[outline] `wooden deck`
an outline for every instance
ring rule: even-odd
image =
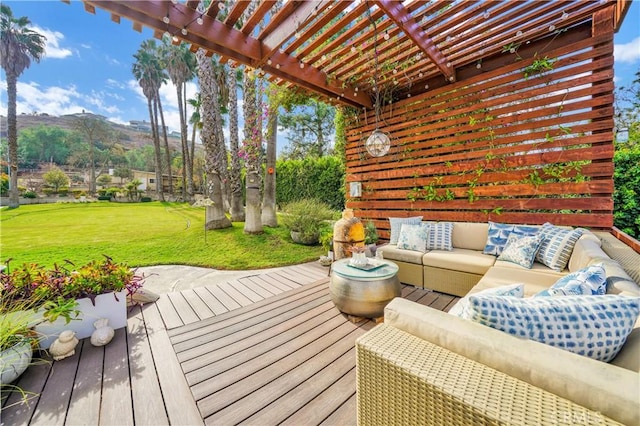
[[[57,362],[47,361],[31,366],[21,377],[17,385],[32,393],[24,403],[17,393],[3,395],[0,425],[81,425],[239,424],[355,424],[355,367],[354,340],[374,325],[371,321],[351,322],[333,306],[328,294],[327,269],[317,264],[306,264],[177,293],[167,293],[156,303],[134,308],[130,311],[127,329],[118,330],[113,341],[104,348],[94,348],[87,339],[79,343],[74,356]],[[438,309],[447,310],[458,298],[412,287],[403,287],[403,296]]]

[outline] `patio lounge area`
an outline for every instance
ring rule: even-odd
[[[166,294],[157,302],[130,310],[127,329],[117,330],[114,340],[107,346],[96,349],[86,338],[79,344],[74,356],[55,362],[49,360],[30,367],[16,383],[26,391],[36,393],[28,396],[27,404],[19,403],[20,395],[15,393],[4,399],[0,424],[5,425],[48,425],[203,424],[330,424],[339,425],[356,424],[354,340],[376,325],[371,321],[352,322],[336,309],[329,297],[327,270],[315,262],[186,291]],[[404,285],[402,297],[445,311],[460,298]]]
[[[545,282],[514,282],[514,268],[494,269],[506,282],[491,281],[485,289],[522,285],[529,301],[568,275],[597,265],[605,278],[588,298],[603,297],[639,310],[640,243],[614,228],[614,174],[613,36],[630,5],[625,1],[370,1],[228,2],[174,1],[84,1],[87,12],[106,9],[115,23],[128,17],[136,30],[148,25],[159,39],[166,33],[177,43],[186,42],[194,52],[203,49],[217,61],[290,89],[311,91],[327,102],[343,106],[346,207],[375,225],[383,241],[392,240],[391,218],[449,226],[449,241],[453,222],[486,227],[476,246],[421,249],[400,248],[417,263],[400,259],[418,279],[418,287],[403,286],[402,297],[435,309],[424,310],[400,299],[409,317],[386,337],[379,331],[395,327],[386,323],[368,336],[390,353],[410,339],[441,362],[452,359],[480,375],[458,387],[459,368],[449,369],[445,379],[424,373],[431,368],[411,345],[392,362],[379,355],[366,378],[377,393],[366,406],[356,395],[355,340],[374,327],[373,321],[352,321],[337,311],[327,293],[327,270],[317,265],[299,265],[277,272],[169,295],[130,313],[128,329],[119,331],[114,342],[100,350],[84,342],[72,359],[32,367],[17,384],[38,394],[25,405],[15,405],[17,394],[3,401],[2,424],[347,424],[412,423],[412,409],[433,424],[511,423],[576,423],[638,423],[638,369],[617,366],[515,334],[437,312],[449,310],[460,298],[430,290],[429,273],[443,267],[453,249],[496,264],[499,255],[483,253],[491,223],[512,228],[505,240],[537,240],[525,273],[540,273]],[[552,261],[537,259],[536,250],[551,237],[514,233],[516,225],[550,227],[560,238],[577,231],[571,247],[563,242],[564,264],[551,269]],[[520,399],[514,411],[499,404],[485,410],[480,394],[492,394],[494,377],[515,391],[500,400]],[[455,270],[470,281],[461,291],[439,278],[453,295],[477,291],[486,271]],[[549,405],[552,415],[539,422],[529,420],[528,408]],[[572,250],[584,231],[566,228],[587,228],[592,235],[571,265]],[[640,349],[638,326],[621,340],[634,333],[631,355]],[[407,398],[390,399],[386,396],[406,384]],[[436,395],[442,411],[433,410],[432,399],[418,399],[428,391]],[[442,256],[435,265],[421,264],[430,251]],[[366,144],[379,130],[387,135],[374,147]],[[418,373],[400,371],[411,360]],[[523,328],[543,327],[527,318]],[[466,244],[481,233],[457,240]],[[405,312],[397,312],[395,322],[402,322]],[[442,380],[450,387],[444,392],[437,382]],[[557,322],[567,330],[575,324]],[[451,415],[461,405],[460,418]]]

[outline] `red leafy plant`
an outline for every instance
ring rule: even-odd
[[[47,269],[37,264],[26,264],[11,271],[8,268],[0,273],[0,300],[4,309],[10,312],[15,310],[34,309],[44,309],[44,317],[50,321],[54,321],[58,316],[62,316],[69,322],[73,313],[77,315],[75,300],[87,297],[95,304],[95,297],[101,294],[126,290],[128,296],[134,294],[144,284],[144,276],[138,275],[125,264],[114,262],[111,257],[104,255],[104,260],[100,261],[94,260],[76,269],[70,269],[76,267],[71,261],[65,261],[65,267],[56,265],[51,269]],[[9,264],[10,258],[5,264]]]

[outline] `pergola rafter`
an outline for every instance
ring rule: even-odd
[[[436,66],[444,75],[448,81],[455,82],[455,72],[445,57],[432,40],[423,30],[419,24],[409,13],[402,3],[390,0],[375,0],[374,2],[395,23],[398,27],[402,29],[405,33],[419,48],[424,53],[431,59]]]
[[[523,46],[562,32],[591,19],[598,12],[615,5],[615,27],[630,5],[626,0],[559,0],[555,1],[463,0],[410,0],[404,1],[382,0],[285,0],[278,10],[275,0],[213,0],[205,11],[200,0],[166,0],[84,0],[86,10],[94,14],[96,7],[107,10],[114,22],[120,22],[121,17],[132,19],[134,30],[139,31],[145,26],[150,27],[159,38],[168,32],[175,43],[186,42],[194,52],[203,47],[208,55],[219,54],[223,63],[244,64],[260,71],[272,82],[290,87],[295,85],[316,93],[325,100],[358,107],[372,108],[374,59],[379,61],[378,85],[395,101],[460,79],[459,72],[475,67],[480,70],[483,63],[495,63],[500,55],[509,56],[504,50],[506,46]],[[253,13],[245,14],[251,1],[257,4]],[[378,36],[374,43],[372,20],[376,22]],[[169,24],[162,21],[169,15]]]

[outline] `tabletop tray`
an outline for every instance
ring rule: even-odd
[[[367,265],[362,266],[358,266],[347,263],[349,267],[365,271],[371,271],[382,267],[386,265],[385,263],[375,264],[368,263]]]

